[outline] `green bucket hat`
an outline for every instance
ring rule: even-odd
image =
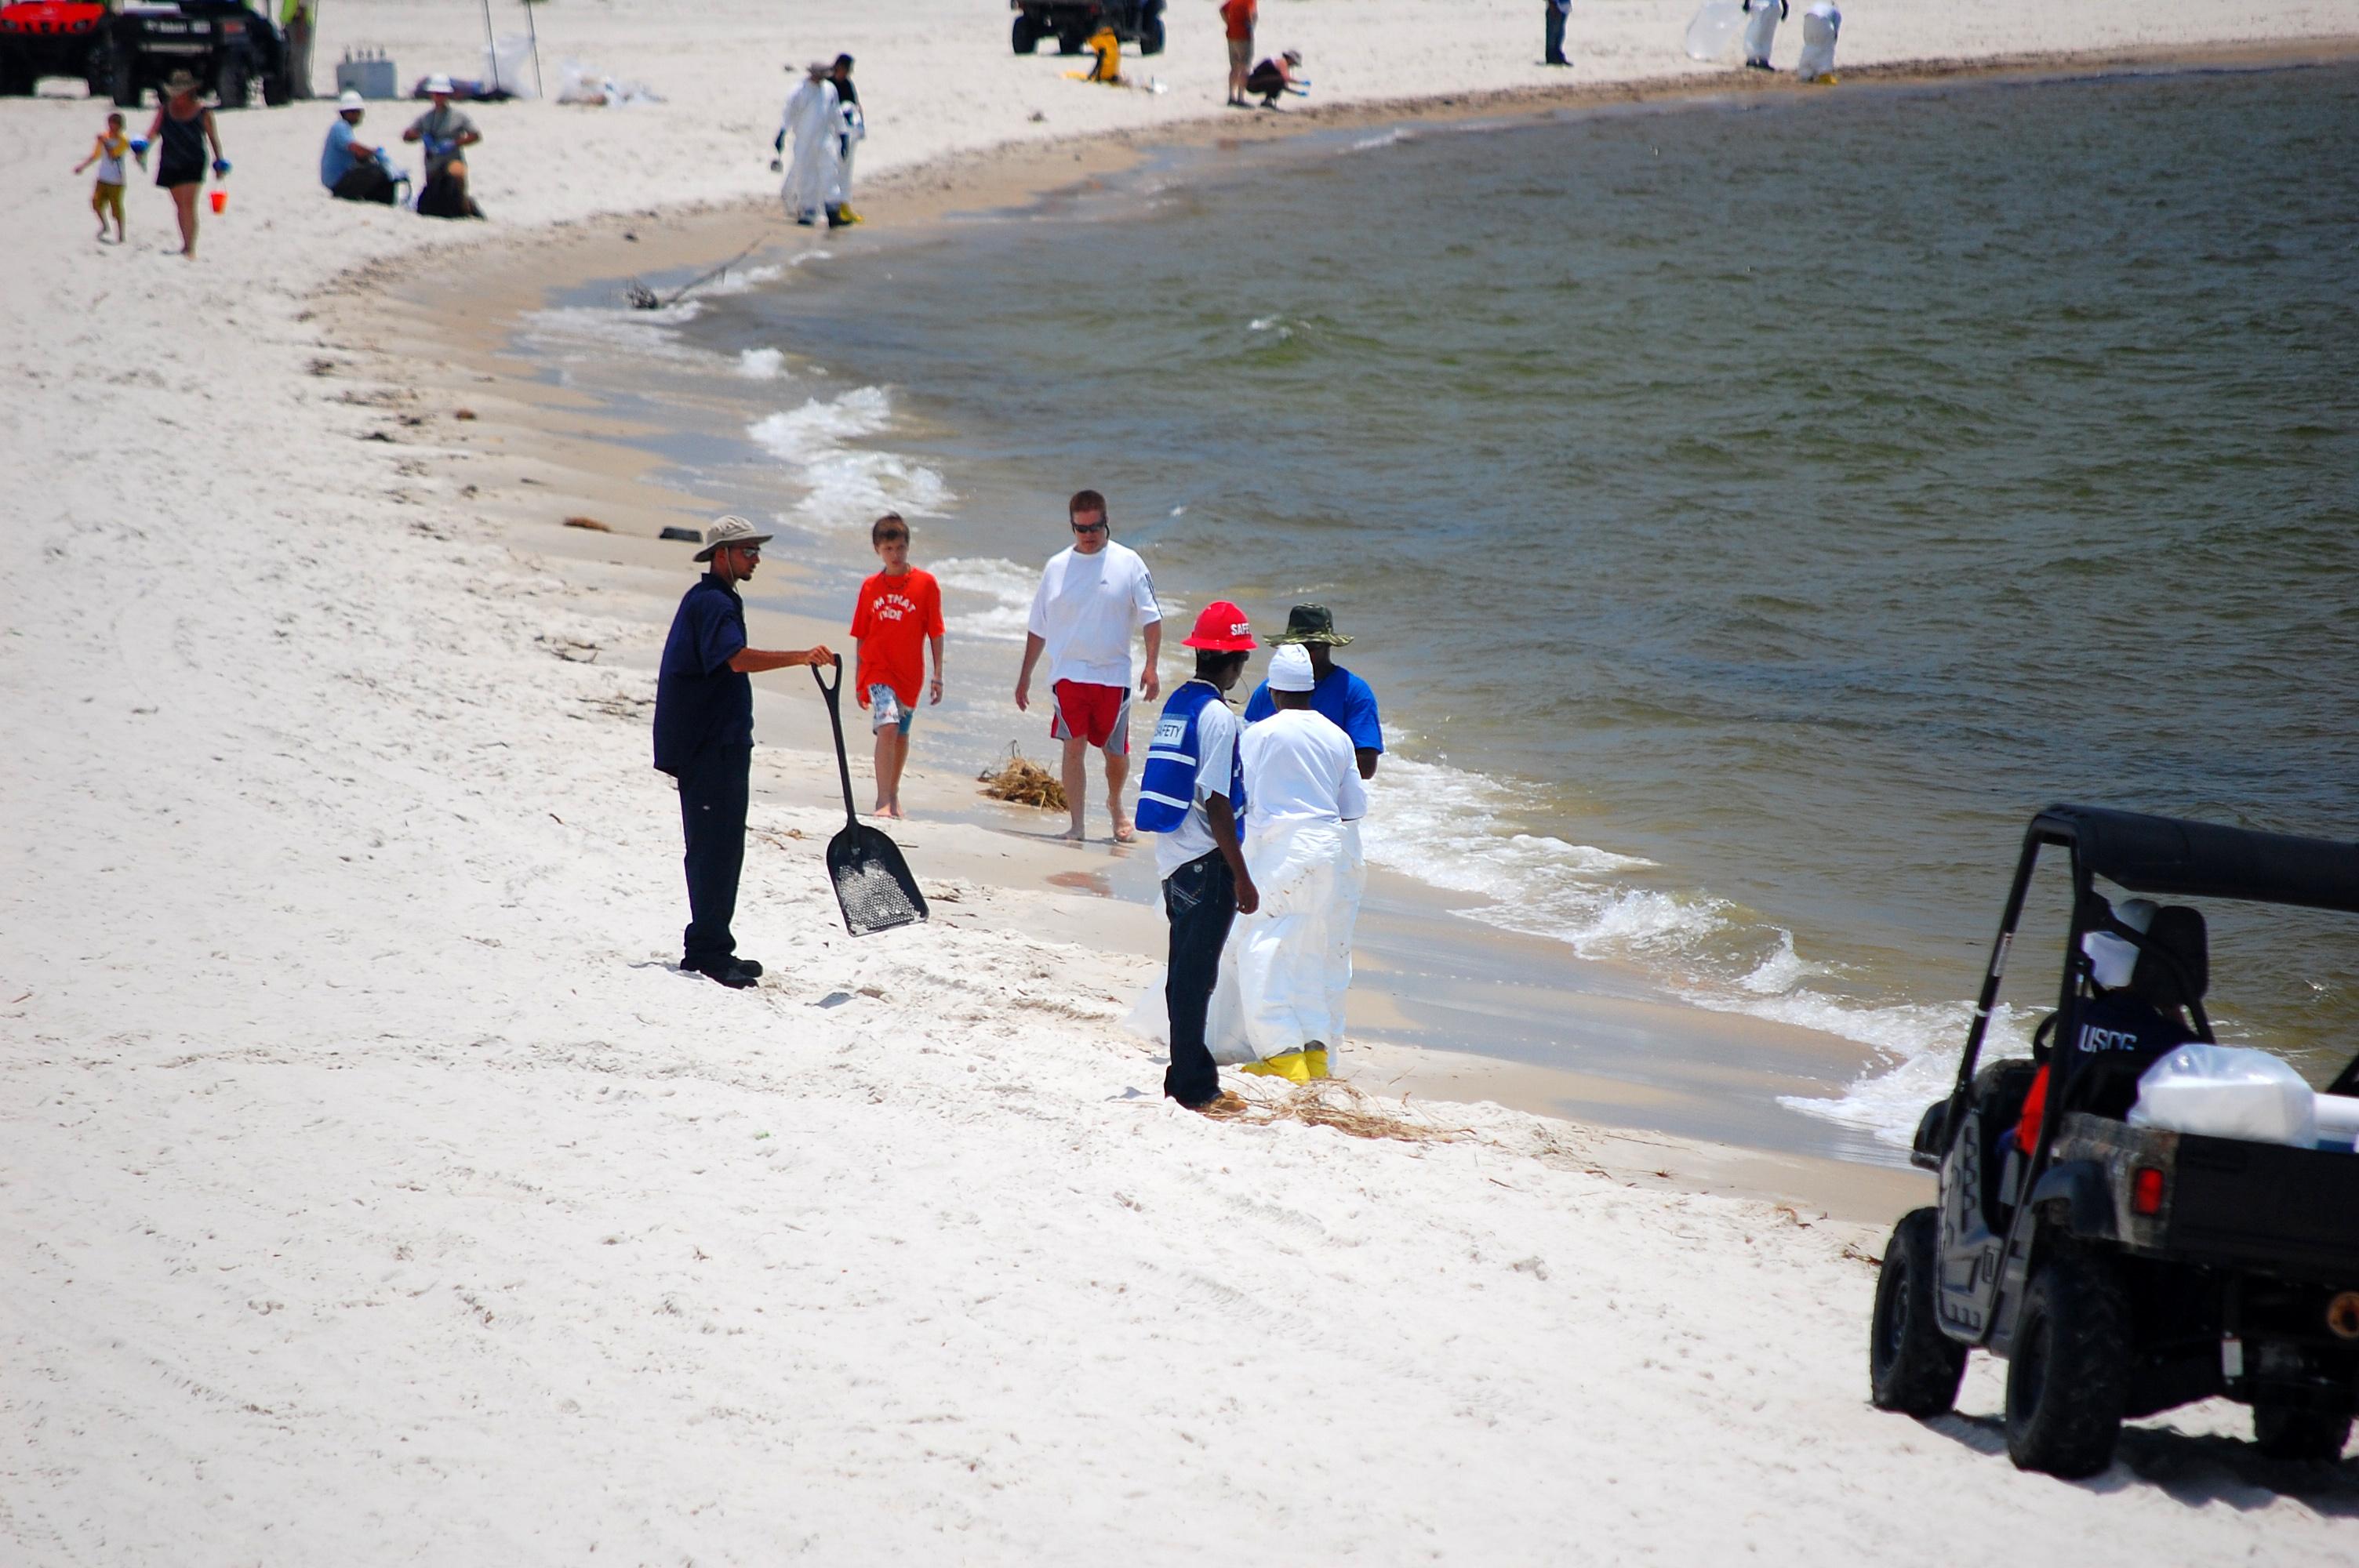
[[[1317,643],[1336,646],[1347,645],[1353,638],[1335,631],[1332,611],[1324,605],[1298,604],[1291,608],[1287,627],[1282,631],[1266,638],[1269,645]]]

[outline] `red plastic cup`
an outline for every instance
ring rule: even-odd
[[[225,190],[216,189],[210,193],[211,205],[212,212],[218,215],[224,211],[226,201],[226,194]]]

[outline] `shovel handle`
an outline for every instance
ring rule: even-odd
[[[834,677],[832,681],[821,676],[818,665],[809,665],[816,684],[826,696],[848,825],[856,827],[858,821],[853,797],[845,743],[841,725],[840,702],[842,661],[839,655],[832,657],[830,662]]]

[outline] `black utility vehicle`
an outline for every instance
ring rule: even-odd
[[[1143,55],[1156,55],[1164,49],[1166,0],[1009,0],[1016,14],[1012,25],[1012,44],[1016,54],[1032,54],[1042,38],[1054,38],[1063,55],[1077,54],[1102,26],[1110,26],[1124,43],[1136,45]]]
[[[136,107],[149,89],[158,90],[173,71],[188,70],[205,85],[224,110],[246,107],[253,85],[259,84],[266,103],[276,107],[290,101],[294,91],[284,38],[267,17],[241,0],[178,0],[178,4],[130,4],[113,20],[108,89],[116,105]]]
[[[2069,854],[2073,901],[2053,1040],[2076,1041],[2075,1013],[2093,1000],[2082,937],[2106,914],[2093,878],[2158,899],[2236,900],[2359,914],[2359,846],[2089,807],[2058,805],[2030,822],[1951,1097],[1927,1109],[1915,1138],[1912,1162],[1939,1173],[1939,1206],[1904,1216],[1888,1241],[1875,1299],[1870,1352],[1873,1403],[1921,1418],[1951,1409],[1970,1347],[2008,1358],[2005,1419],[2009,1454],[2018,1466],[2070,1477],[2093,1474],[2110,1464],[2122,1422],[2214,1395],[2252,1405],[2257,1444],[2278,1457],[2330,1461],[2342,1454],[2359,1400],[2359,1154],[2153,1129],[2059,1107],[2071,1104],[2080,1051],[2053,1050],[2047,1116],[2027,1158],[2017,1148],[2014,1133],[2036,1070],[2032,1061],[1977,1062],[2040,850]],[[2200,949],[2193,963],[2174,957],[2197,1036],[2212,1039],[2201,1002],[2209,960]],[[2359,1058],[2324,1093],[2359,1097]]]

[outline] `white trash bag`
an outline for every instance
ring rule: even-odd
[[[2308,1084],[2291,1066],[2265,1051],[2199,1044],[2183,1044],[2150,1065],[2140,1079],[2137,1099],[2125,1119],[2130,1125],[2312,1149],[2317,1141],[2315,1098]]]
[[[1706,0],[1687,27],[1683,50],[1690,59],[1706,63],[1720,62],[1734,63],[1737,57],[1737,47],[1748,18],[1741,7],[1740,0]]]
[[[481,80],[486,90],[499,88],[516,99],[531,99],[539,96],[531,38],[527,35],[503,35],[483,51]]]
[[[1803,44],[1796,69],[1796,78],[1806,83],[1833,76],[1836,44],[1842,22],[1841,13],[1832,0],[1819,0],[1803,17]]]

